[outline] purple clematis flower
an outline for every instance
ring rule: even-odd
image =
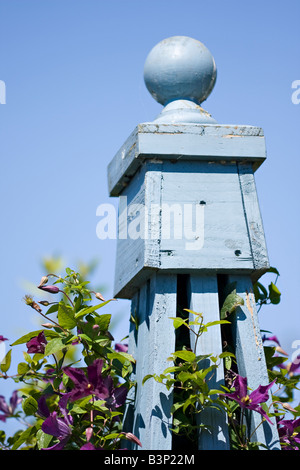
[[[109,376],[104,379],[105,386],[107,387],[109,394],[107,398],[106,399],[106,405],[112,410],[116,410],[114,409],[118,408],[124,404],[127,396],[127,387],[124,385],[114,388],[112,378]]]
[[[224,395],[233,400],[237,402],[242,408],[256,411],[262,415],[270,424],[273,424],[266,413],[259,404],[266,402],[269,398],[269,394],[268,392],[275,382],[275,380],[270,383],[269,385],[265,386],[260,385],[257,389],[253,391],[248,396],[247,383],[247,377],[242,377],[237,375],[233,383],[233,387],[235,388],[235,391],[230,393],[225,393]]]
[[[96,359],[92,364],[87,367],[87,376],[82,369],[78,368],[67,367],[64,369],[64,373],[69,376],[73,383],[75,387],[70,392],[66,394],[70,400],[70,401],[74,401],[89,395],[93,395],[99,399],[106,399],[109,395],[109,391],[105,383],[101,374],[102,372],[103,361],[100,359]]]
[[[295,431],[296,428],[300,428],[300,418],[292,420],[280,420],[278,423],[278,430],[280,441],[282,445],[282,450],[300,450],[300,432]]]
[[[22,400],[18,395],[17,391],[14,391],[11,396],[9,402],[9,404],[6,403],[5,397],[1,395],[0,398],[0,411],[5,414],[0,414],[0,421],[1,421],[5,422],[7,417],[12,417],[18,405]]]
[[[60,417],[56,411],[50,413],[47,407],[44,396],[40,399],[38,404],[39,406],[38,410],[40,415],[47,416],[41,427],[42,431],[47,434],[51,435],[58,438],[59,442],[52,446],[47,448],[43,448],[42,450],[62,450],[65,446],[70,438],[72,432],[72,428],[73,420],[72,416],[68,415],[66,407],[67,403],[67,396],[63,396],[60,400],[58,404],[62,417],[61,415]]]
[[[42,330],[42,332],[38,334],[38,336],[32,338],[26,343],[27,349],[28,347],[27,353],[39,353],[44,354],[46,345],[47,345],[47,341],[44,333]]]
[[[1,335],[0,336],[0,342],[6,341],[9,339],[7,338],[6,338]]]

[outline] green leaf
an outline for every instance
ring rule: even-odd
[[[36,400],[31,396],[29,396],[29,397],[22,401],[22,406],[23,410],[27,416],[35,414],[38,408],[38,404]]]
[[[269,297],[272,304],[277,304],[280,302],[281,298],[281,293],[277,287],[272,281],[269,286]]]
[[[27,373],[30,369],[29,365],[27,364],[29,363],[21,362],[18,365],[17,369],[18,373],[18,374],[23,375]]]
[[[112,433],[105,435],[107,436],[103,436],[101,437],[105,440],[116,439],[119,437],[120,437],[120,433],[118,432],[119,433],[115,432],[117,433]]]
[[[36,432],[36,427],[34,426],[32,426],[28,428],[20,434],[17,440],[13,445],[12,450],[16,450],[17,449],[25,442]]]
[[[9,369],[11,365],[11,355],[12,349],[10,349],[5,356],[0,365],[0,368],[3,373],[6,373]]]
[[[61,302],[60,302],[57,315],[58,321],[60,326],[67,329],[72,329],[77,325],[74,315],[73,309],[65,304]]]
[[[107,355],[108,359],[116,359],[120,361],[123,365],[126,361],[129,361],[135,363],[135,360],[132,355],[129,354],[124,352],[115,352],[111,353],[108,353]]]
[[[23,351],[23,354],[24,358],[27,363],[31,363],[32,362],[32,358],[31,357],[27,352]]]
[[[268,293],[266,288],[259,282],[258,281],[254,284],[253,289],[254,293],[256,302],[261,301],[266,301],[268,297]]]
[[[142,385],[144,385],[145,382],[151,378],[152,378],[156,377],[152,374],[149,374],[145,376],[142,381]]]
[[[204,325],[205,327],[206,328],[217,325],[226,324],[230,324],[230,322],[226,320],[216,320],[218,321],[209,322]]]
[[[45,433],[40,429],[39,429],[36,434],[38,449],[40,450],[48,447],[53,437],[54,436]]]
[[[278,276],[280,275],[279,271],[274,267],[270,267],[267,272],[273,273],[277,275]]]
[[[109,327],[111,319],[111,314],[102,314],[101,316],[97,315],[94,320],[96,325],[98,325],[100,330],[103,331],[107,331]]]
[[[76,313],[75,317],[76,319],[86,315],[90,313],[96,312],[95,311],[109,303],[112,299],[109,300],[104,302],[100,304],[93,306],[87,307],[83,309]]]
[[[195,360],[196,356],[192,351],[184,350],[180,350],[182,351],[177,351],[172,355],[180,359],[182,359],[189,362],[193,362]]]
[[[169,318],[173,320],[173,325],[175,329],[179,328],[180,326],[184,325],[188,327],[187,323],[188,319],[184,319],[179,317],[171,317]]]
[[[178,380],[183,383],[187,381],[188,380],[193,380],[193,374],[192,374],[189,372],[185,371],[181,371],[177,376]]]
[[[65,344],[61,339],[62,338],[54,338],[46,345],[45,350],[45,356],[47,356],[53,354],[54,354],[60,351],[67,346]]]
[[[51,338],[57,337],[61,336],[56,332],[52,330],[38,330],[29,333],[21,337],[13,343],[10,345],[13,346],[21,344],[28,342],[31,338],[38,336],[39,333],[44,332],[46,339]]]
[[[51,305],[47,311],[46,314],[47,315],[58,311],[59,305],[59,303],[54,303],[56,304]]]
[[[231,293],[227,295],[223,304],[221,311],[221,320],[224,320],[229,314],[233,313],[238,306],[243,305],[244,305],[244,299],[236,293],[236,289],[234,289]]]

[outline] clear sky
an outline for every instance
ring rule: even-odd
[[[113,296],[116,240],[100,241],[96,235],[96,209],[100,204],[118,201],[109,199],[107,184],[107,165],[138,123],[152,121],[161,112],[161,105],[155,102],[146,89],[143,79],[144,62],[151,49],[161,40],[174,35],[186,35],[202,41],[213,54],[217,65],[218,75],[214,90],[203,106],[221,124],[248,124],[262,127],[266,136],[268,158],[256,173],[256,182],[271,264],[281,272],[278,286],[283,294],[280,306],[263,308],[259,314],[260,326],[276,334],[285,350],[292,354],[294,341],[300,340],[298,292],[300,287],[299,244],[300,105],[292,102],[292,83],[300,78],[299,46],[300,42],[299,14],[300,0],[250,1],[154,0],[150,2],[133,0],[0,0],[0,79],[6,85],[6,104],[0,104],[1,212],[1,311],[0,334],[13,341],[24,333],[35,328],[37,320],[21,299],[27,292],[24,281],[37,284],[42,276],[41,259],[59,252],[64,258],[67,266],[75,267],[78,260],[88,262],[96,257],[100,260],[94,280],[106,286],[105,297]],[[127,334],[130,303],[120,300],[107,309],[122,320],[115,334],[117,341]],[[5,386],[0,383],[0,394],[6,393]]]

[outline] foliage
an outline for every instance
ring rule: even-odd
[[[14,417],[23,427],[12,436],[6,437],[5,432],[0,430],[0,447],[9,450],[24,449],[28,450],[55,449],[73,450],[118,449],[123,447],[125,439],[132,441],[137,445],[143,445],[135,435],[122,429],[125,407],[128,402],[128,391],[135,385],[131,379],[135,361],[124,344],[114,344],[110,331],[111,315],[103,312],[114,298],[106,301],[100,293],[90,289],[88,280],[67,267],[64,277],[52,274],[42,277],[38,291],[48,296],[46,300],[35,301],[31,295],[25,295],[24,300],[44,321],[39,329],[28,333],[12,343],[0,366],[0,378],[14,380],[17,388],[8,402],[0,395],[0,422]],[[198,431],[210,428],[202,418],[204,410],[212,409],[227,415],[232,450],[261,450],[264,444],[254,441],[255,430],[250,432],[247,423],[251,413],[260,413],[262,423],[266,420],[277,424],[282,449],[300,450],[300,406],[292,407],[295,391],[299,389],[300,354],[289,363],[277,337],[270,332],[263,332],[263,341],[270,383],[261,385],[255,390],[249,390],[246,377],[241,377],[238,373],[233,347],[227,343],[220,355],[199,354],[200,339],[210,328],[218,326],[223,331],[229,327],[237,308],[245,302],[238,294],[233,283],[226,288],[219,321],[205,323],[205,314],[185,309],[186,314],[171,318],[175,330],[186,329],[194,339],[192,348],[187,345],[179,346],[169,358],[170,366],[160,374],[149,374],[142,381],[155,380],[173,391],[173,434],[195,441]],[[258,308],[271,303],[275,305],[280,302],[281,294],[276,284],[280,273],[272,267],[269,272],[276,276],[275,282],[270,282],[267,288],[260,282],[254,285],[254,293]],[[13,347],[25,347],[22,360],[18,365],[17,374],[9,375],[13,357]],[[213,384],[217,369],[221,366],[225,369],[225,381],[221,390]],[[54,282],[49,285],[49,277],[54,277]],[[276,383],[277,390],[269,393]],[[0,336],[0,341],[7,341],[6,337]],[[137,329],[139,324],[132,319]]]
[[[141,444],[135,436],[122,430],[122,422],[127,393],[133,385],[130,379],[134,358],[126,352],[126,347],[120,344],[112,347],[113,339],[109,331],[111,315],[101,311],[113,299],[105,301],[102,294],[90,290],[88,281],[83,281],[78,273],[67,267],[65,278],[52,274],[43,277],[38,287],[40,291],[58,298],[54,301],[42,300],[37,302],[29,295],[24,296],[25,303],[36,311],[45,321],[40,329],[29,333],[14,341],[1,364],[1,375],[3,379],[11,378],[18,386],[18,395],[15,391],[8,405],[3,396],[0,397],[0,419],[4,421],[9,418],[19,419],[26,426],[8,439],[1,430],[0,441],[2,448],[14,450],[19,449],[67,449],[116,449],[122,447],[123,438]],[[26,346],[23,356],[25,360],[18,364],[17,374],[13,376],[8,375],[11,366],[12,348],[19,345]],[[48,284],[50,276],[55,278],[53,284]],[[75,357],[79,351],[79,358]]]

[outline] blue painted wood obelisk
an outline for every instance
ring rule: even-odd
[[[265,139],[261,128],[245,125],[220,125],[200,105],[211,94],[216,78],[216,67],[212,55],[200,41],[177,35],[162,41],[154,47],[147,57],[144,70],[145,83],[152,96],[165,107],[156,119],[137,126],[111,162],[108,169],[109,192],[112,197],[119,197],[119,225],[115,279],[115,296],[132,300],[132,306],[129,345],[130,351],[136,359],[135,377],[137,385],[132,392],[133,405],[127,409],[127,426],[141,441],[145,450],[176,450],[176,443],[171,431],[172,423],[171,409],[173,397],[164,386],[151,380],[142,385],[143,378],[148,374],[161,373],[169,364],[166,360],[175,350],[175,336],[173,324],[169,317],[175,317],[179,307],[187,308],[204,314],[205,322],[220,320],[220,286],[236,281],[237,293],[244,297],[244,305],[237,309],[232,332],[239,374],[247,377],[249,387],[253,389],[269,383],[260,333],[252,285],[269,267],[265,239],[253,174],[265,160]],[[211,424],[211,431],[199,431],[197,449],[229,449],[227,420],[222,414],[211,411],[200,415],[200,423]],[[216,326],[203,336],[197,347],[197,353],[219,355],[222,351],[222,339],[220,327]],[[266,423],[253,437],[271,449],[279,448],[276,427]],[[214,379],[213,388],[219,388],[224,380],[224,371],[220,366]],[[254,417],[253,430],[260,421],[260,415]]]

